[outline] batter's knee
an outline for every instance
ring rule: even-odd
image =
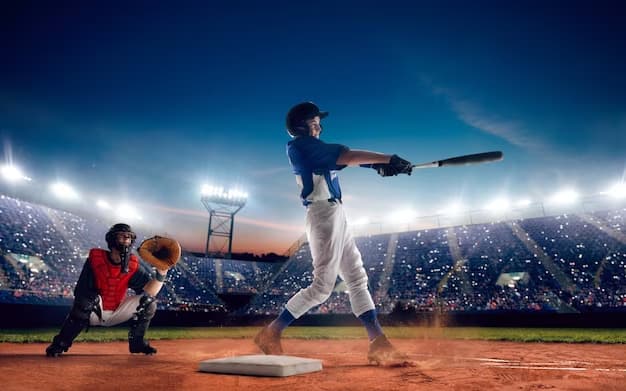
[[[355,279],[347,281],[345,281],[349,291],[367,290],[368,288],[368,279],[367,275],[364,274]]]
[[[367,273],[363,267],[358,266],[347,270],[342,270],[342,278],[345,282],[347,286],[350,291],[363,289],[367,289],[368,279]]]
[[[310,294],[311,300],[315,302],[317,305],[322,303],[326,301],[331,295],[334,288],[334,284],[330,284],[327,282],[319,281],[315,281],[310,287]]]
[[[317,306],[318,305],[324,303],[330,296],[332,292],[332,289],[331,291],[315,292],[314,296],[313,294],[313,299]]]

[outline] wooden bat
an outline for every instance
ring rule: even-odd
[[[426,163],[416,164],[412,167],[416,169],[429,168],[433,168],[447,166],[455,166],[484,163],[502,160],[504,154],[500,151],[491,151],[482,153],[466,155]]]

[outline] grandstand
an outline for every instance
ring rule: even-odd
[[[416,311],[486,311],[579,312],[605,310],[626,310],[626,208],[598,212],[560,215],[364,236],[356,238],[369,278],[370,287],[379,312],[388,314],[396,308],[410,308]],[[73,288],[90,248],[101,246],[108,224],[95,218],[82,216],[0,195],[0,303],[69,305],[73,297]],[[283,264],[200,257],[186,251],[159,295],[159,309],[175,311],[230,311],[231,315],[273,315],[278,313],[290,297],[312,282],[312,261],[308,243],[302,243]],[[313,310],[313,314],[349,314],[350,308],[345,285],[338,279],[335,289],[328,301]],[[244,305],[230,306],[232,297],[245,297]]]

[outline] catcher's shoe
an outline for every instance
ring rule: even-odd
[[[254,341],[257,346],[266,354],[271,355],[283,355],[283,350],[281,344],[280,337],[280,333],[277,332],[266,326],[255,336]]]
[[[61,355],[62,353],[67,352],[71,344],[67,344],[62,341],[58,340],[55,337],[53,341],[46,349],[46,356],[49,357],[57,357]]]
[[[397,351],[384,335],[381,335],[370,342],[368,354],[368,360],[370,364],[374,363],[377,365],[401,364],[407,362],[408,356],[404,353]]]
[[[148,342],[141,339],[139,340],[129,340],[129,349],[130,353],[143,353],[147,355],[157,354],[157,349],[151,346]]]

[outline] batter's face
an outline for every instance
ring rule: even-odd
[[[313,118],[306,121],[306,123],[309,129],[309,134],[318,139],[322,130],[319,116],[317,116]]]

